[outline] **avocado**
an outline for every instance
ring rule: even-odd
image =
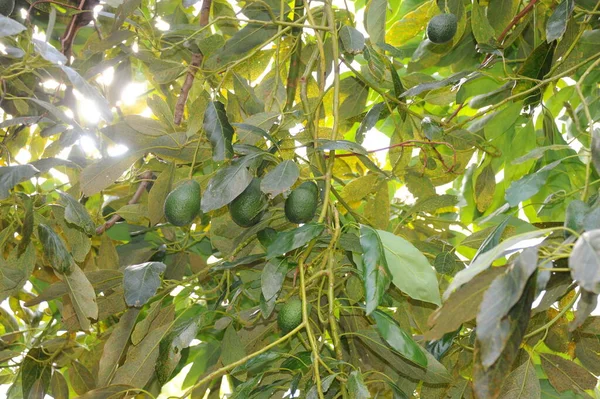
[[[194,180],[188,180],[171,191],[166,198],[164,206],[164,211],[167,221],[173,225],[178,226],[182,226],[191,223],[198,214],[201,206],[201,192],[200,185]]]
[[[260,188],[260,179],[254,178],[246,189],[230,203],[228,207],[232,220],[241,227],[250,227],[257,224],[261,219],[266,209],[267,202],[267,198],[262,192]]]
[[[313,181],[308,181],[303,183],[291,192],[285,202],[285,215],[290,222],[298,224],[310,221],[314,216],[316,212],[319,196],[319,191],[317,186]]]
[[[449,13],[447,14],[440,14],[433,17],[429,22],[427,26],[427,35],[430,41],[437,44],[442,44],[451,41],[457,32],[457,26],[458,22],[457,17],[453,14]]]
[[[0,0],[0,14],[7,16],[11,15],[14,9],[15,5],[15,0]]]
[[[302,301],[298,298],[292,298],[283,305],[279,312],[278,317],[278,325],[284,334],[286,334],[293,330],[301,324],[302,320]]]

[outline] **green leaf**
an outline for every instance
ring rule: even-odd
[[[37,39],[33,39],[32,42],[33,42],[35,51],[43,58],[48,61],[54,64],[61,65],[65,65],[67,62],[67,58],[58,50],[49,43],[42,40]]]
[[[25,165],[20,165],[0,167],[0,200],[8,198],[10,190],[18,184],[22,182],[31,179],[40,171],[31,165],[27,164]]]
[[[112,184],[139,158],[144,154],[140,152],[135,153],[128,153],[123,156],[118,157],[104,158],[84,168],[81,174],[80,181],[80,186],[84,195],[89,197],[103,190]]]
[[[235,329],[231,323],[225,331],[222,341],[221,358],[224,365],[228,365],[233,363],[245,357],[246,353],[243,345],[240,345],[240,339]]]
[[[577,304],[577,308],[575,312],[575,317],[568,327],[569,331],[573,331],[580,327],[595,310],[598,304],[598,294],[594,293],[581,289],[581,296]]]
[[[569,266],[571,270],[571,276],[580,286],[587,291],[600,294],[600,229],[584,232],[578,239],[575,244],[569,258]]]
[[[269,260],[298,248],[302,247],[312,240],[320,235],[323,231],[325,226],[323,224],[315,223],[307,223],[307,224],[291,230],[290,231],[280,232],[272,243],[267,247],[267,260]]]
[[[51,388],[51,392],[54,399],[69,399],[69,390],[68,385],[66,380],[60,371],[54,369],[51,379],[50,384]]]
[[[461,71],[447,78],[438,81],[423,83],[416,85],[405,91],[399,96],[399,98],[416,96],[424,92],[437,89],[458,83],[462,79],[466,76],[472,72],[466,71]]]
[[[218,209],[228,204],[232,201],[244,191],[252,181],[252,176],[248,170],[246,162],[240,160],[233,165],[219,170],[209,182],[207,187],[202,197],[201,206],[202,212],[206,213],[212,210]],[[244,158],[253,157],[249,155]]]
[[[376,230],[364,225],[360,225],[360,242],[362,249],[362,273],[365,291],[366,301],[366,314],[370,316],[380,303],[384,294],[388,287],[390,282],[390,274],[381,239]]]
[[[138,307],[142,307],[156,292],[161,283],[160,276],[166,269],[166,265],[161,262],[147,262],[142,264],[127,266],[124,271],[123,282],[126,303],[129,306]]]
[[[67,371],[67,374],[74,390],[79,396],[89,391],[94,389],[96,386],[94,378],[88,369],[82,364],[79,361],[75,360],[71,362],[70,366]]]
[[[478,0],[472,0],[472,12],[471,23],[472,31],[477,43],[482,44],[492,44],[495,40],[496,34],[487,17],[485,14],[485,10],[484,7],[480,6]]]
[[[96,297],[93,286],[78,265],[74,263],[72,273],[68,275],[58,275],[65,283],[67,287],[70,300],[78,320],[80,326],[82,330],[89,330],[90,326],[90,320],[97,320],[99,313],[99,309],[96,301]]]
[[[261,288],[264,298],[268,301],[277,295],[281,291],[285,278],[290,266],[286,258],[275,258],[267,262],[261,274]]]
[[[493,261],[501,257],[522,249],[529,248],[537,243],[530,241],[552,233],[555,229],[541,229],[515,235],[490,249],[478,255],[467,268],[457,273],[445,292],[443,296],[445,301],[451,293],[480,273],[490,267]]]
[[[57,189],[57,191],[65,207],[65,220],[70,223],[82,228],[85,233],[91,236],[95,234],[95,225],[85,207],[78,201],[70,195]]]
[[[232,139],[234,133],[233,128],[229,122],[223,103],[216,101],[208,103],[204,116],[203,127],[211,143],[213,151],[213,160],[218,161],[222,161],[226,159],[230,159],[233,155]]]
[[[505,268],[497,267],[493,267],[478,275],[450,295],[444,302],[441,308],[437,309],[429,318],[428,324],[430,325],[431,329],[425,333],[424,337],[428,340],[441,339],[447,333],[457,330],[462,324],[475,318],[478,312],[480,304],[484,294],[494,279],[506,270]]]
[[[167,324],[154,329],[137,345],[128,350],[126,359],[122,366],[118,368],[111,384],[124,384],[139,387],[143,387],[153,375],[155,371],[155,366],[159,353],[159,346],[160,342],[166,335],[171,325]]]
[[[598,173],[600,173],[600,129],[593,129],[592,134],[591,151],[592,161],[595,168]]]
[[[10,296],[16,295],[26,283],[29,279],[35,267],[36,257],[34,244],[29,244],[21,255],[18,254],[18,249],[13,249],[7,260],[0,256],[0,301],[2,301]]]
[[[363,52],[365,45],[365,39],[361,32],[354,28],[348,25],[343,25],[339,32],[339,37],[341,41],[344,51],[350,54],[355,55]]]
[[[248,23],[246,26],[234,34],[230,39],[226,41],[223,47],[207,60],[204,62],[209,69],[220,69],[232,62],[240,59],[251,51],[269,41],[277,32],[277,27],[272,25],[267,25],[252,23]],[[262,19],[270,19],[266,15]]]
[[[100,114],[105,121],[108,122],[112,121],[113,117],[110,104],[106,99],[99,91],[99,90],[86,81],[80,74],[73,69],[65,65],[61,65],[61,68],[71,82],[74,88],[83,95],[86,99],[91,100],[98,109]]]
[[[525,289],[528,280],[537,268],[537,247],[523,251],[506,273],[495,278],[483,296],[477,316],[477,325],[476,334],[480,350],[479,355],[482,366],[486,369],[496,362],[504,350],[510,336],[510,321],[506,318],[510,310],[520,299]]]
[[[388,114],[386,104],[381,102],[372,106],[372,107],[367,113],[356,132],[355,139],[358,144],[362,144],[365,135],[368,131],[374,127],[379,120],[382,114]]]
[[[586,217],[590,210],[590,208],[587,204],[580,200],[572,200],[568,205],[565,214],[565,220],[564,224],[565,228],[568,228],[577,232],[583,230]],[[564,233],[566,239],[573,234],[566,230]]]
[[[148,194],[148,217],[152,226],[156,225],[164,219],[164,205],[167,195],[170,193],[175,175],[175,163],[170,163],[168,167],[156,178]]]
[[[540,189],[545,185],[550,173],[561,161],[560,159],[545,166],[536,172],[528,175],[515,182],[512,182],[506,191],[505,198],[511,207],[513,207],[537,194]]]
[[[530,278],[524,290],[524,293],[517,303],[510,311],[506,320],[508,321],[508,338],[504,349],[501,355],[495,363],[488,368],[484,367],[481,362],[479,347],[479,342],[477,339],[475,343],[473,374],[473,387],[476,397],[487,398],[497,397],[510,371],[512,365],[517,355],[530,318],[531,308],[535,292],[535,278]]]
[[[195,339],[198,332],[199,325],[198,316],[203,314],[204,308],[200,306],[191,306],[185,312],[177,321],[175,326],[172,330],[161,342],[159,350],[159,357],[156,366],[156,373],[160,384],[164,385],[170,380],[174,370],[176,369],[183,355],[182,351],[189,347],[190,343]]]
[[[10,36],[15,35],[27,29],[25,26],[15,20],[1,14],[0,15],[0,37]]]
[[[386,342],[401,355],[412,362],[425,368],[427,367],[427,359],[422,348],[415,342],[411,336],[399,327],[393,319],[386,314],[376,309],[371,315],[375,320],[377,325],[377,329]]]
[[[95,389],[84,394],[78,397],[78,399],[110,399],[118,396],[128,392],[131,393],[138,391],[136,388],[130,385],[121,384],[117,384],[106,387],[100,388]]]
[[[577,364],[560,356],[547,353],[540,354],[542,368],[548,377],[549,381],[558,392],[562,392],[572,390],[583,391],[589,389],[594,389],[598,381],[597,378],[590,373],[584,368]]]
[[[335,140],[319,139],[317,149],[322,150],[344,150],[356,154],[367,155],[366,150],[359,144],[350,141],[344,140]]]
[[[437,278],[435,271],[425,256],[415,247],[408,241],[391,233],[381,230],[376,230],[379,236],[384,249],[387,266],[391,275],[393,284],[412,298],[439,305],[441,302]]]
[[[435,0],[431,0],[424,2],[412,11],[407,13],[401,20],[394,22],[390,28],[386,30],[385,42],[396,47],[400,47],[421,33],[426,27],[429,20],[434,16],[440,13],[440,10]]]
[[[481,172],[477,177],[475,184],[475,199],[478,210],[482,213],[486,211],[493,202],[496,188],[495,174],[490,162]]]
[[[377,188],[377,184],[379,177],[375,174],[367,174],[369,175],[362,176],[352,180],[347,184],[343,188],[340,194],[343,199],[347,202],[355,202],[360,201],[363,199],[375,189]]]
[[[362,375],[359,370],[355,370],[350,373],[348,380],[348,391],[352,399],[368,399],[372,397],[367,387],[364,382]]]
[[[238,98],[241,106],[246,112],[248,115],[252,115],[257,114],[263,112],[265,107],[263,102],[256,95],[254,90],[247,81],[247,80],[242,77],[236,73],[233,73],[233,83],[235,94]]]
[[[21,379],[23,398],[29,398],[32,391],[37,382],[41,380],[42,389],[39,387],[36,388],[36,392],[46,392],[50,383],[52,370],[52,366],[47,362],[49,355],[45,353],[43,349],[39,347],[35,347],[30,349],[24,357],[21,367],[22,374]],[[43,395],[35,397],[45,397]]]
[[[500,35],[504,29],[508,26],[511,21],[516,14],[519,8],[520,2],[519,0],[490,0],[488,6],[487,19],[492,27],[494,28],[496,35]]]
[[[370,0],[366,7],[364,21],[364,26],[366,31],[369,35],[371,42],[374,44],[385,43],[385,37],[386,15],[388,3],[388,0]]]
[[[124,353],[127,346],[136,321],[139,314],[140,310],[135,308],[130,308],[123,314],[104,345],[102,355],[99,361],[98,368],[98,386],[103,387],[108,385],[118,366],[120,360]]]
[[[279,164],[262,178],[260,187],[263,192],[273,197],[286,191],[294,185],[300,175],[300,171],[296,163],[291,160],[285,160]]]
[[[528,360],[510,373],[503,384],[499,395],[499,399],[522,399],[537,398],[541,397],[541,389],[539,381],[536,374],[535,368],[531,360]]]
[[[63,241],[55,232],[52,228],[43,224],[38,224],[38,236],[42,244],[45,257],[56,272],[60,274],[70,274],[73,269],[74,262]]]
[[[199,380],[203,375],[207,374],[220,358],[221,350],[221,341],[210,341],[206,342],[202,342],[198,347],[198,350],[191,367],[183,382],[183,388],[187,389]]]
[[[546,27],[546,39],[549,43],[562,37],[565,32],[567,28],[567,24],[569,20],[574,9],[575,4],[573,0],[564,0],[559,4],[557,5],[554,11],[548,20]]]

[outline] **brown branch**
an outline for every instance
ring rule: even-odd
[[[203,56],[202,53],[193,53],[192,56],[190,66],[189,64],[185,80],[181,88],[180,95],[175,106],[174,117],[174,124],[179,125],[183,118],[185,105],[197,71],[201,65],[203,60]],[[207,26],[208,24],[209,17],[212,0],[203,0],[203,2],[200,14],[200,19],[199,23],[201,28]]]
[[[497,39],[500,44],[502,44],[505,38],[509,32],[526,14],[530,12],[538,1],[539,0],[531,0],[511,21],[501,33]],[[493,54],[488,54],[485,58],[481,65],[482,67],[487,66],[493,57]]]
[[[153,176],[152,172],[148,171],[141,174],[140,177],[141,181],[136,191],[130,200],[129,199],[128,205],[136,204],[140,199],[143,193],[147,187],[153,180]],[[96,228],[96,234],[100,235],[104,232],[110,228],[120,220],[121,220],[121,215],[115,214],[107,221],[101,225]]]

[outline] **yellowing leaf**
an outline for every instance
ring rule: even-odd
[[[341,192],[341,195],[344,200],[349,203],[360,201],[370,193],[376,188],[375,186],[378,180],[378,176],[374,174],[370,174],[365,176],[360,177],[353,180],[345,186]]]
[[[423,4],[413,11],[405,15],[403,19],[393,24],[386,34],[385,38],[387,43],[396,46],[400,46],[412,39],[425,29],[430,19],[441,12],[438,7],[435,0],[430,0]]]

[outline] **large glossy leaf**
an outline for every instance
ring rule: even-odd
[[[574,0],[564,0],[559,4],[557,5],[552,14],[548,20],[546,27],[546,40],[549,42],[559,39],[565,32],[567,28],[567,24],[572,13],[575,5]]]
[[[73,264],[72,274],[61,276],[67,287],[70,300],[81,329],[87,331],[90,327],[90,320],[97,320],[99,313],[99,309],[96,300],[96,295],[92,285],[83,272],[77,264]]]
[[[260,187],[263,192],[273,197],[286,191],[292,187],[297,180],[300,174],[299,168],[295,162],[291,160],[285,160],[279,164],[262,178]]]
[[[423,3],[416,9],[406,14],[401,20],[397,21],[386,31],[385,38],[385,42],[394,46],[401,46],[424,30],[429,20],[434,16],[440,12],[439,8],[434,0],[430,0]]]
[[[477,316],[477,323],[476,336],[479,343],[479,353],[481,364],[485,370],[496,362],[503,352],[511,333],[511,324],[507,317],[510,310],[520,299],[530,277],[537,268],[537,247],[523,251],[505,273],[495,278],[483,296]]]
[[[429,319],[431,329],[425,333],[425,338],[429,340],[440,339],[445,334],[454,331],[459,328],[461,324],[475,318],[479,309],[480,304],[484,294],[494,279],[506,270],[501,267],[493,267],[481,273],[452,293],[444,302],[441,308],[432,313]]]
[[[47,361],[49,356],[41,347],[34,347],[29,350],[23,360],[22,369],[23,374],[21,379],[23,398],[29,398],[32,391],[39,380],[43,388],[36,387],[36,392],[45,392],[48,388],[51,379],[52,367]],[[46,395],[42,394],[33,396],[42,398]]]
[[[541,395],[541,389],[539,381],[536,374],[535,368],[531,360],[528,360],[510,373],[502,386],[499,396],[500,399],[518,399],[539,398]]]
[[[66,221],[79,227],[82,228],[85,233],[91,236],[95,233],[95,225],[85,207],[77,200],[67,193],[60,191],[56,191],[59,193],[61,200],[65,206],[65,213],[64,213]]]
[[[322,233],[325,225],[317,223],[308,223],[292,230],[279,233],[271,244],[267,247],[267,259],[269,260],[298,248],[302,247]]]
[[[0,200],[5,199],[9,196],[9,192],[14,186],[35,176],[40,171],[31,165],[16,165],[14,166],[10,166],[0,167]]]
[[[210,181],[202,197],[201,208],[204,213],[208,212],[212,210],[218,209],[230,203],[246,189],[252,180],[252,176],[247,168],[247,162],[257,157],[256,155],[248,155],[235,163],[231,166],[225,168],[221,168]]]
[[[518,205],[521,202],[530,198],[538,192],[545,184],[551,172],[561,161],[559,160],[545,166],[536,172],[526,176],[519,180],[512,183],[506,191],[505,198],[511,207]]]
[[[1,14],[0,15],[0,37],[10,36],[15,35],[27,29],[25,26],[15,20]]]
[[[379,236],[384,250],[387,266],[391,275],[393,284],[412,298],[439,305],[441,302],[437,278],[435,271],[425,256],[412,244],[408,241],[391,233],[381,230],[376,230]]]
[[[427,367],[427,359],[422,348],[418,345],[408,333],[401,329],[395,321],[389,315],[377,310],[370,315],[376,320],[377,329],[386,342],[400,354],[407,359],[425,368]]]
[[[73,259],[66,247],[63,241],[52,228],[44,224],[38,224],[38,236],[41,242],[42,242],[44,254],[47,260],[57,273],[62,274],[70,274],[72,271],[74,263]]]
[[[590,373],[584,368],[573,362],[558,355],[546,353],[540,355],[542,368],[547,375],[550,382],[555,389],[559,392],[571,390],[583,391],[589,389],[593,389],[597,383],[597,378]]]
[[[587,291],[600,294],[600,230],[592,230],[582,234],[576,242],[569,259],[569,264],[573,279],[577,281],[580,286]]]
[[[538,239],[553,232],[553,229],[540,229],[516,235],[504,241],[491,249],[480,255],[465,269],[456,274],[453,280],[443,294],[444,301],[458,288],[489,267],[493,261],[501,257],[517,251],[523,249],[531,247],[537,244]]]
[[[125,351],[139,313],[139,309],[131,308],[126,311],[121,317],[119,322],[110,335],[103,348],[103,352],[98,365],[98,386],[103,387],[108,385],[118,366],[119,362]]]
[[[143,306],[156,292],[161,283],[160,276],[166,269],[166,265],[161,262],[147,262],[142,264],[127,266],[124,271],[123,282],[126,302],[128,306],[139,307]]]
[[[266,263],[261,274],[261,288],[264,298],[268,301],[277,295],[280,291],[290,266],[286,258],[275,258]]]
[[[350,54],[358,54],[362,52],[364,48],[365,44],[365,39],[361,32],[356,29],[348,25],[343,25],[339,32],[339,37],[343,47],[344,51]]]
[[[386,0],[370,0],[367,5],[365,13],[364,25],[365,29],[369,35],[371,42],[375,44],[382,43],[385,41],[385,34],[386,16],[388,1]]]
[[[355,370],[350,373],[348,380],[348,391],[353,399],[367,399],[372,397],[364,381],[362,374],[359,371]]]
[[[223,103],[214,100],[207,105],[204,117],[203,127],[206,134],[210,141],[213,151],[213,160],[218,161],[231,158],[233,154],[232,140],[234,131],[233,128],[229,122]]]
[[[383,246],[380,237],[375,229],[361,224],[360,231],[360,243],[363,251],[361,260],[363,281],[365,290],[366,300],[366,314],[368,315],[375,311],[389,285],[391,278],[390,272],[388,268]]]

